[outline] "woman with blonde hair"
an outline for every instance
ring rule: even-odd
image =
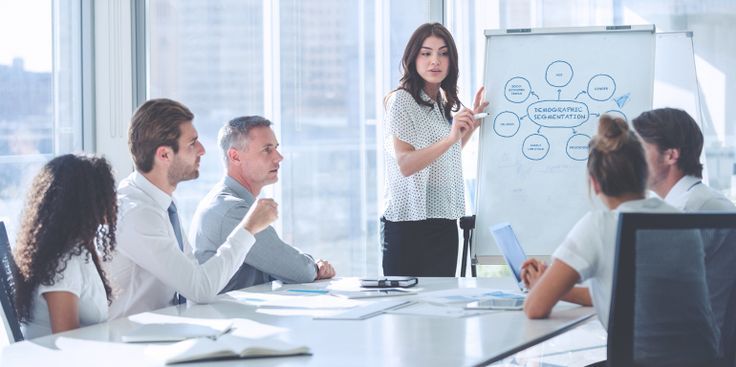
[[[608,210],[591,210],[577,222],[553,254],[549,268],[536,259],[529,259],[522,265],[522,277],[530,290],[524,308],[529,318],[546,318],[556,303],[561,300],[595,307],[600,322],[607,328],[612,288],[616,232],[619,212],[678,212],[659,198],[645,198],[648,173],[644,150],[639,139],[624,120],[603,115],[600,119],[597,133],[590,142],[587,170],[591,188]],[[576,283],[590,279],[590,287],[575,287]]]

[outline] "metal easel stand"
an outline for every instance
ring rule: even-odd
[[[459,221],[460,227],[463,232],[463,245],[461,265],[461,271],[460,276],[464,277],[466,273],[468,254],[472,252],[472,237],[473,231],[475,227],[475,221],[476,215],[461,217]],[[474,257],[471,261],[471,276],[476,278],[476,265],[477,261]]]

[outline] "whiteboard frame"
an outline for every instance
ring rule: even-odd
[[[648,32],[656,35],[656,26],[652,24],[650,25],[629,25],[607,26],[567,27],[533,28],[499,29],[484,30],[485,41],[486,49],[488,45],[488,38],[502,36],[546,35],[569,34],[607,33],[614,32]],[[505,261],[501,255],[478,255],[478,246],[473,246],[472,242],[476,237],[471,239],[470,245],[472,250],[469,255],[471,259],[471,266],[482,265],[504,265]],[[487,80],[488,58],[488,50],[484,49],[483,83]],[[483,149],[479,149],[477,165],[478,176],[480,177],[480,171],[483,164]],[[479,198],[480,182],[476,185],[475,202],[476,213],[480,203]],[[539,258],[548,259],[552,254],[528,254],[528,256],[533,256]],[[482,136],[482,132],[484,128],[485,124],[481,124],[478,134]],[[670,32],[673,33],[687,33],[685,32]],[[480,140],[478,144],[483,144]],[[475,221],[477,224],[477,215]]]
[[[648,32],[655,33],[656,29],[655,25],[621,25],[617,26],[598,26],[576,27],[561,27],[539,28],[498,29],[486,30],[484,32],[485,37],[496,36],[536,35],[543,34],[551,35],[558,34],[566,34],[573,33],[578,34],[612,32]]]

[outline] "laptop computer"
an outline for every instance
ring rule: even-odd
[[[511,270],[515,278],[520,289],[524,292],[528,291],[521,277],[521,267],[523,263],[527,258],[510,224],[511,223],[500,223],[490,227],[491,233],[500,251]]]

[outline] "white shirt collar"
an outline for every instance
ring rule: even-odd
[[[172,197],[149,181],[146,177],[137,171],[133,171],[133,182],[147,195],[152,198],[154,202],[164,210],[168,210],[169,207],[173,201]]]
[[[429,96],[425,91],[426,90],[422,89],[420,91],[420,98],[427,102],[434,104],[443,105],[444,101],[443,97],[441,92],[438,92],[437,100],[436,101]]]
[[[670,190],[664,199],[664,201],[673,206],[681,210],[685,207],[688,199],[688,192],[703,181],[699,178],[694,176],[686,175],[681,178]]]

